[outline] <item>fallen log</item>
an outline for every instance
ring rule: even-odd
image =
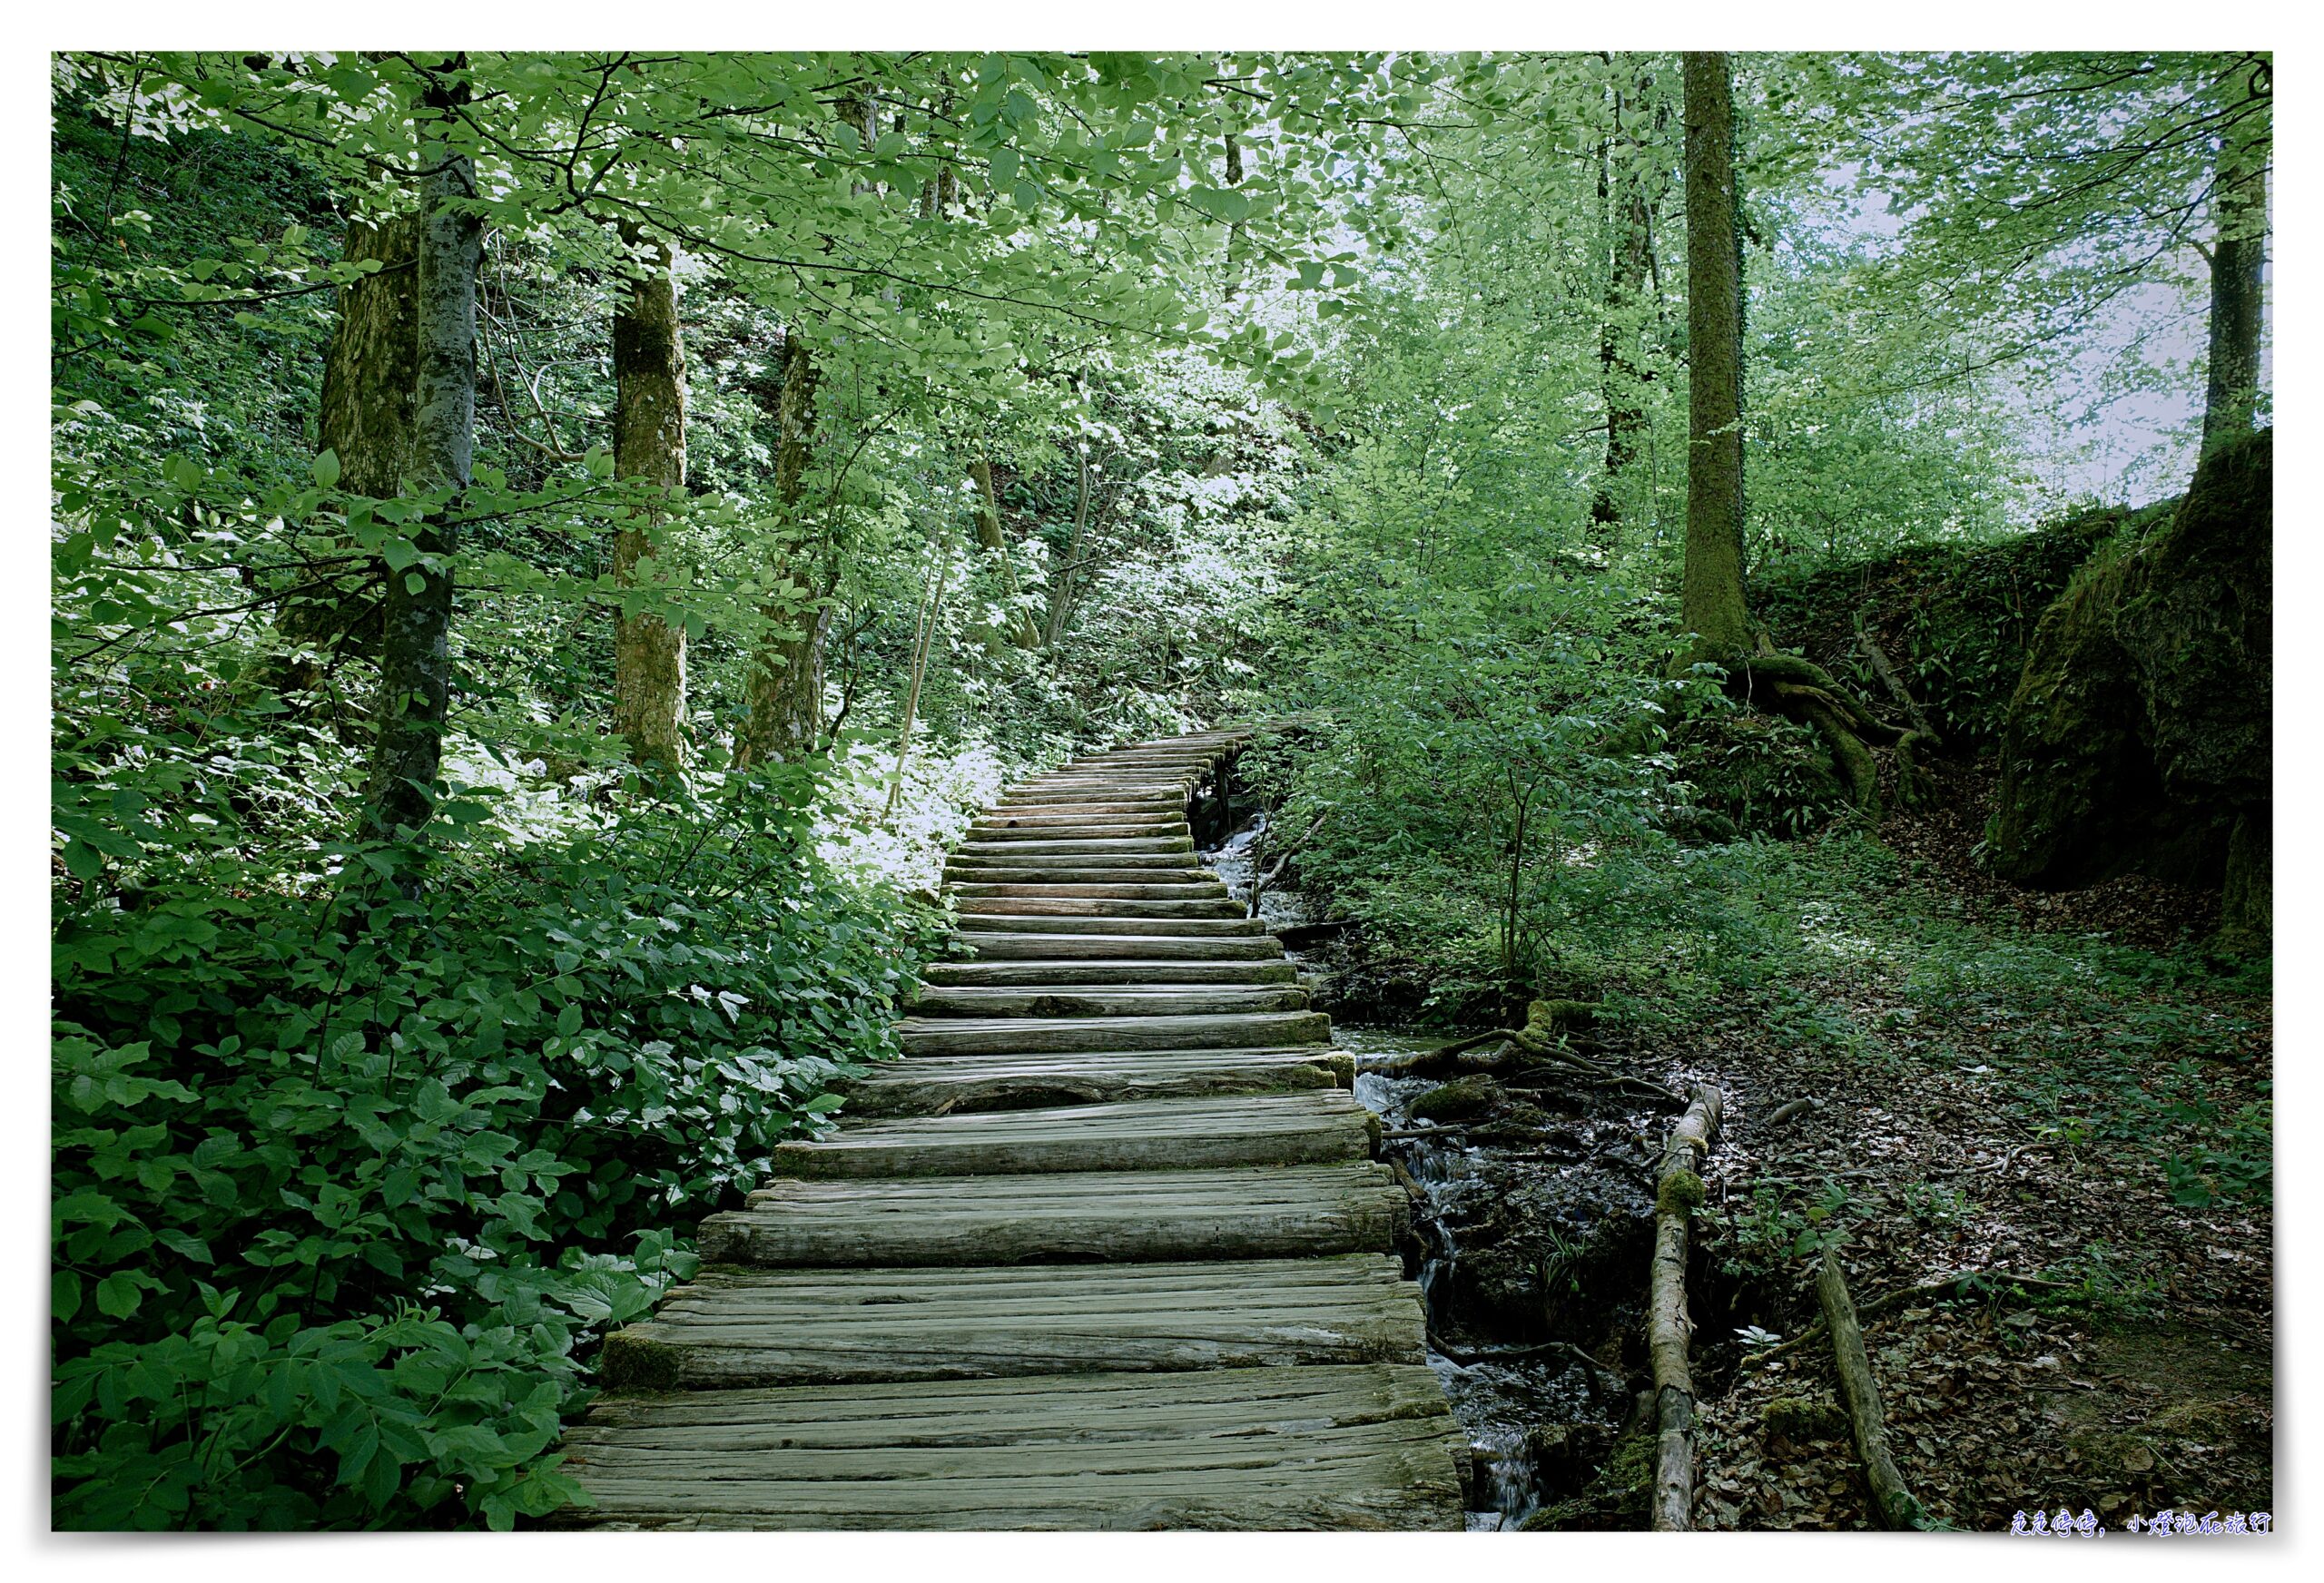
[[[1488,1071],[1515,1060],[1520,1052],[1550,1058],[1610,1076],[1611,1070],[1576,1055],[1555,1042],[1559,1029],[1590,1026],[1600,1008],[1593,1003],[1571,1001],[1533,1001],[1526,1027],[1492,1029],[1409,1056],[1367,1060],[1360,1069],[1384,1077],[1417,1077]],[[1514,1047],[1513,1050],[1463,1062],[1459,1058],[1496,1040]]]
[[[2022,1275],[2004,1271],[1957,1271],[1934,1280],[1898,1288],[1860,1306],[1856,1312],[1859,1319],[1871,1318],[1915,1297],[1953,1295],[1963,1282],[1979,1281],[2049,1290],[2072,1290],[2076,1283]],[[1821,1338],[1827,1332],[1826,1322],[1819,1317],[1795,1337],[1745,1358],[1739,1366],[1745,1372],[1757,1372],[1786,1355]]]
[[[1886,1447],[1881,1404],[1859,1325],[1833,1244],[1826,1244],[1818,1272],[1817,1292],[1831,1339],[1841,1394],[1848,1412],[1854,1440],[1874,1497],[1876,1513],[1884,1526],[1893,1529],[1922,1529],[1931,1526],[1925,1510],[1908,1490]]]
[[[1695,1402],[1689,1360],[1692,1326],[1688,1312],[1685,1285],[1690,1217],[1705,1198],[1699,1170],[1719,1123],[1723,1097],[1716,1086],[1697,1085],[1687,1110],[1667,1138],[1657,1175],[1655,1244],[1650,1274],[1649,1331],[1658,1427],[1653,1483],[1649,1494],[1650,1528],[1658,1531],[1690,1530],[1695,1456]]]
[[[1817,1101],[1811,1096],[1804,1096],[1786,1103],[1769,1114],[1762,1125],[1766,1128],[1772,1130],[1784,1125],[1803,1113],[1817,1108]]]

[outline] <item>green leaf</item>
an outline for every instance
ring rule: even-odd
[[[96,1305],[101,1312],[113,1318],[128,1318],[141,1306],[143,1296],[140,1282],[131,1273],[116,1273],[98,1282],[95,1295]]]
[[[341,476],[341,463],[335,450],[327,448],[315,458],[313,465],[313,477],[317,485],[326,490],[336,487]]]
[[[404,578],[404,585],[409,595],[416,597],[424,594],[428,583],[423,574],[417,572],[407,573]]]

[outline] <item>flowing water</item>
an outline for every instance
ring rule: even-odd
[[[1468,1522],[1472,1530],[1514,1529],[1541,1505],[1543,1488],[1534,1452],[1544,1427],[1603,1420],[1608,1411],[1576,1349],[1528,1333],[1503,1336],[1505,1315],[1481,1313],[1462,1276],[1462,1236],[1472,1231],[1502,1241],[1500,1229],[1512,1213],[1531,1221],[1548,1214],[1551,1240],[1558,1246],[1600,1216],[1598,1185],[1563,1159],[1546,1164],[1451,1133],[1435,1136],[1389,1136],[1383,1156],[1402,1168],[1420,1195],[1408,1267],[1422,1287],[1428,1315],[1429,1362],[1471,1440],[1476,1467]],[[1379,1116],[1390,1135],[1418,1130],[1405,1106],[1442,1080],[1359,1073],[1355,1097]],[[1446,1036],[1335,1024],[1334,1042],[1365,1061],[1435,1048]],[[1204,859],[1239,900],[1248,897],[1252,850],[1265,817],[1261,814]],[[1296,890],[1270,889],[1262,898],[1262,916],[1278,927],[1311,921]],[[1313,969],[1301,952],[1293,952],[1303,974]]]

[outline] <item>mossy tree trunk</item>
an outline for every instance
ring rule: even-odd
[[[420,559],[388,576],[383,615],[379,727],[366,801],[365,825],[377,833],[420,826],[431,813],[451,681],[448,645],[454,595],[450,557],[458,547],[452,518],[470,481],[476,404],[477,285],[481,258],[482,221],[453,205],[476,195],[471,160],[450,138],[456,111],[468,98],[464,54],[438,65],[423,99],[416,300],[418,358],[412,457],[413,480],[422,490],[451,490],[451,503],[414,532]]]
[[[2263,305],[2263,267],[2268,238],[2266,171],[2270,145],[2269,93],[2263,67],[2252,66],[2252,79],[2240,84],[2248,96],[2222,140],[2214,176],[2215,237],[2208,256],[2211,281],[2208,373],[2202,438],[2203,453],[2252,431],[2257,415]]]
[[[642,251],[644,269],[618,298],[611,332],[615,379],[615,457],[617,475],[675,493],[684,488],[686,463],[686,400],[684,356],[672,251],[667,243],[643,239],[637,225],[625,221],[619,233],[625,247]],[[686,642],[684,630],[651,613],[615,615],[615,723],[636,762],[675,767],[683,761],[686,713]],[[617,584],[625,589],[661,578],[653,539],[665,514],[653,508],[616,531],[613,566]]]
[[[1616,87],[1612,105],[1613,126],[1603,152],[1600,181],[1607,233],[1608,274],[1603,300],[1600,345],[1600,381],[1607,430],[1603,473],[1592,497],[1592,520],[1612,527],[1623,521],[1626,498],[1635,492],[1629,475],[1645,449],[1647,428],[1643,389],[1649,376],[1640,357],[1641,315],[1651,272],[1651,228],[1655,185],[1649,172],[1649,152],[1637,133],[1636,121],[1644,114],[1652,78],[1639,70]]]
[[[822,726],[825,645],[831,622],[826,574],[801,535],[792,552],[787,573],[796,595],[769,599],[761,609],[771,629],[758,648],[746,685],[747,715],[739,733],[735,759],[738,766],[805,756],[815,750]],[[799,324],[786,331],[775,476],[775,493],[795,527],[803,524],[805,479],[812,454],[818,372],[812,348]]]
[[[1732,100],[1728,57],[1722,52],[1688,52],[1683,58],[1689,353],[1689,447],[1687,525],[1681,600],[1681,622],[1694,644],[1682,661],[1722,660],[1751,647],[1744,578],[1744,466],[1740,421],[1742,398],[1741,287],[1736,222]]]
[[[980,453],[972,465],[971,475],[977,490],[976,511],[977,534],[980,549],[997,557],[1003,592],[1012,602],[1021,595],[1021,586],[1011,559],[998,502],[992,469],[989,459]],[[1003,627],[989,634],[989,648],[1003,638],[1022,649],[1034,649],[1040,645],[1041,634],[1030,614],[1012,604]]]

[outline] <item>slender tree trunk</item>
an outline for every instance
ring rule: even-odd
[[[662,241],[649,242],[652,270],[630,281],[615,310],[612,338],[615,379],[615,457],[617,475],[677,493],[685,483],[687,395],[671,248]],[[676,766],[684,757],[686,713],[686,643],[684,631],[655,614],[616,615],[615,724],[636,762]],[[658,508],[617,530],[614,548],[614,574],[620,587],[635,587],[654,548],[653,533],[664,518]],[[640,242],[639,228],[625,221],[620,233],[625,247]]]
[[[1687,533],[1680,619],[1697,644],[1688,661],[1734,655],[1749,648],[1743,560],[1744,486],[1741,417],[1741,284],[1736,226],[1731,84],[1727,54],[1689,51],[1684,55],[1685,174],[1688,243],[1689,362],[1689,457]]]
[[[978,491],[977,510],[977,533],[980,548],[997,556],[1005,593],[1013,600],[1021,594],[1021,585],[1015,571],[1000,516],[990,459],[980,454],[972,464],[971,474]],[[1021,649],[1039,648],[1041,635],[1029,613],[1011,605],[1006,629],[1007,639]]]
[[[2265,109],[2251,113],[2224,138],[2214,177],[2216,236],[2209,256],[2211,277],[2208,373],[2201,448],[2205,455],[2222,443],[2251,431],[2257,413],[2263,298],[2262,271],[2268,235],[2265,168],[2270,140],[2263,127]]]
[[[822,726],[824,650],[832,617],[822,575],[803,546],[793,549],[793,582],[807,590],[808,601],[770,600],[761,612],[773,627],[792,635],[771,635],[762,642],[746,685],[747,717],[737,738],[737,766],[805,756],[814,752]],[[775,487],[778,497],[795,524],[802,515],[804,479],[812,456],[818,373],[811,347],[796,323],[786,332],[783,380],[779,407]]]
[[[1601,390],[1607,422],[1605,470],[1592,502],[1592,519],[1610,526],[1623,519],[1624,478],[1649,442],[1642,389],[1648,377],[1640,357],[1640,308],[1649,281],[1652,189],[1640,141],[1623,123],[1624,97],[1618,88],[1614,106],[1615,127],[1601,177],[1611,246],[1600,338]],[[1640,74],[1631,114],[1644,114],[1644,97],[1650,80]]]
[[[1090,467],[1086,447],[1078,449],[1076,506],[1072,529],[1063,560],[1052,575],[1049,592],[1047,622],[1043,640],[1046,645],[1054,649],[1062,640],[1071,612],[1079,560],[1086,534],[1090,501]]]
[[[421,221],[417,254],[418,366],[412,472],[420,488],[453,491],[444,513],[419,527],[415,539],[423,557],[404,571],[389,571],[384,610],[379,730],[367,798],[366,823],[379,834],[423,824],[431,813],[449,691],[448,637],[454,602],[450,557],[458,547],[450,521],[470,480],[476,403],[476,292],[481,257],[482,222],[450,207],[451,201],[474,196],[472,162],[448,141],[452,111],[468,98],[465,79],[432,84],[422,102],[433,116],[422,125],[419,195]],[[456,56],[438,70],[465,74],[466,56]]]

